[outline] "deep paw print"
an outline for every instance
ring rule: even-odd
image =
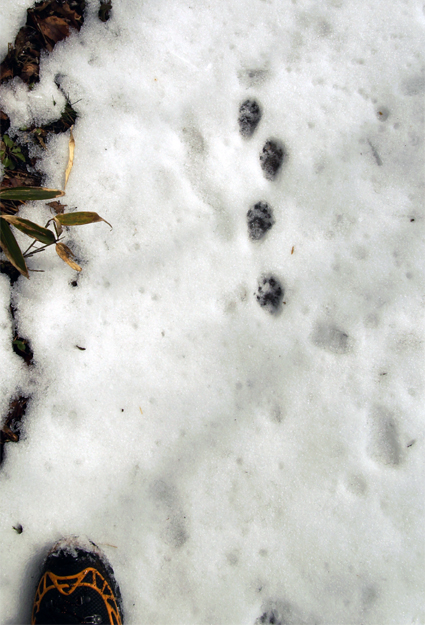
[[[286,155],[283,145],[276,141],[272,140],[268,140],[265,144],[260,155],[260,162],[263,173],[266,179],[271,181],[275,179],[281,167]]]
[[[275,314],[280,311],[284,293],[284,289],[278,279],[271,274],[269,274],[264,276],[260,279],[256,295],[256,298],[261,307],[265,308],[270,314]]]
[[[252,136],[260,121],[262,114],[260,107],[256,101],[248,99],[242,103],[240,107],[238,120],[240,132],[242,136],[247,138]]]
[[[265,202],[257,202],[253,207],[248,210],[247,219],[249,235],[252,240],[259,240],[263,238],[267,232],[267,231],[271,229],[274,223],[273,213],[271,207]]]

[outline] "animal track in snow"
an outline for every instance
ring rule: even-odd
[[[252,136],[256,129],[260,121],[262,114],[261,110],[258,104],[255,100],[246,100],[240,105],[238,122],[241,135],[247,138]]]
[[[265,144],[260,155],[260,162],[265,178],[272,181],[276,178],[277,174],[281,167],[286,155],[283,145],[273,140],[268,140]]]
[[[265,309],[271,314],[276,314],[280,309],[284,294],[284,290],[278,279],[270,273],[263,276],[259,280],[256,298],[260,306]],[[274,223],[272,208],[265,202],[259,201],[247,211],[247,219],[249,236],[253,241],[262,239]],[[265,144],[260,155],[260,165],[266,180],[274,180],[283,162],[286,155],[283,145],[278,141],[269,139]],[[255,100],[248,99],[240,105],[238,121],[241,135],[248,138],[254,133],[260,121],[262,114],[260,107]]]
[[[374,408],[369,417],[369,443],[367,448],[368,454],[375,462],[388,466],[395,466],[399,465],[402,459],[401,454],[402,447],[399,438],[398,428],[393,414],[384,407],[379,405]]]
[[[277,278],[271,274],[269,274],[262,277],[259,282],[256,298],[261,307],[265,308],[269,313],[273,314],[277,313],[280,309],[284,293],[284,289]]]
[[[315,346],[335,354],[344,354],[350,351],[351,347],[351,342],[348,334],[334,326],[326,323],[317,323],[311,337],[312,342]]]
[[[253,207],[248,210],[247,217],[249,235],[252,240],[259,240],[264,237],[268,230],[271,229],[274,223],[273,213],[271,207],[265,202],[258,202]]]

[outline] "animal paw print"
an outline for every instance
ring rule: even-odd
[[[268,231],[273,226],[274,222],[273,212],[270,206],[265,202],[260,201],[248,210],[247,217],[249,235],[252,240],[259,240],[263,238]]]
[[[241,105],[239,111],[239,116],[238,121],[241,135],[244,137],[251,137],[256,129],[260,121],[262,114],[262,112],[257,102],[253,100],[245,100]]]
[[[268,140],[265,144],[261,153],[260,154],[260,161],[263,172],[266,179],[273,181],[281,167],[285,156],[284,146],[273,140]]]
[[[274,314],[279,311],[282,301],[284,293],[284,289],[277,278],[271,274],[269,274],[262,277],[259,281],[256,298],[260,306],[266,309],[269,313]]]
[[[270,313],[275,314],[280,310],[284,294],[284,289],[277,277],[272,274],[267,274],[260,278],[256,295],[259,305]],[[251,240],[256,241],[262,239],[275,223],[272,209],[267,202],[260,201],[248,210],[247,215],[248,232]],[[273,139],[268,139],[264,145],[259,157],[261,168],[266,179],[271,181],[275,179],[287,156],[283,143]],[[240,104],[238,121],[240,133],[244,138],[252,137],[262,117],[262,110],[258,103],[254,100],[249,99]]]

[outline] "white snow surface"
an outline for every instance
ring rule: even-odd
[[[78,277],[51,249],[29,261],[30,269],[44,269],[10,287],[8,277],[1,275],[1,410],[6,415],[10,399],[20,393],[31,395],[19,443],[8,443],[0,473],[1,625],[27,622],[43,556],[55,541],[66,535],[87,536],[104,550],[120,583],[127,624],[250,625],[261,623],[344,625],[424,624],[424,286],[423,263],[425,12],[421,1],[247,0],[211,3],[204,0],[113,0],[112,18],[105,24],[97,19],[98,2],[89,0],[84,26],[42,59],[40,83],[31,91],[18,78],[0,87],[0,104],[12,119],[11,135],[26,124],[58,118],[65,99],[53,82],[57,79],[80,115],[75,125],[75,161],[63,200],[69,210],[96,211],[109,222],[69,229],[64,238],[84,268]],[[69,134],[51,137],[41,163],[46,186],[63,188]],[[248,238],[246,211],[259,200],[272,206],[276,223],[260,242]],[[273,315],[256,301],[258,282],[264,274],[273,274],[285,289],[281,311]],[[29,2],[1,0],[3,51],[24,21]],[[264,178],[258,157],[267,139],[282,141],[288,156],[275,180]],[[249,97],[259,102],[263,116],[252,138],[242,138],[238,128],[238,106]],[[11,348],[10,297],[16,307],[19,333],[31,341],[35,363],[28,368]],[[20,214],[43,224],[52,214],[44,202],[27,204]]]

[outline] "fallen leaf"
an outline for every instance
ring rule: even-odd
[[[19,436],[15,433],[6,425],[4,425],[1,431],[4,437],[4,441],[18,442],[19,440]]]
[[[28,174],[27,172],[17,171],[10,175],[5,175],[2,181],[2,185],[1,190],[5,188],[25,186],[35,187],[40,188],[40,182],[42,177],[37,174]]]
[[[75,256],[72,251],[69,247],[62,243],[56,243],[56,251],[60,258],[65,262],[73,269],[77,271],[81,271],[83,269],[71,259],[76,257]]]
[[[30,79],[34,76],[38,76],[39,66],[38,64],[32,61],[23,64],[20,74],[21,77],[24,82],[29,82]]]
[[[30,397],[20,396],[11,400],[9,407],[9,411],[2,428],[0,431],[0,465],[3,459],[3,447],[6,442],[11,441],[18,442],[22,420],[24,416],[29,398]],[[12,434],[10,437],[10,431]]]
[[[44,37],[46,37],[52,41],[55,44],[69,36],[69,26],[66,21],[62,18],[53,15],[42,19],[37,19],[37,24]]]
[[[9,61],[6,56],[6,59],[1,63],[0,68],[0,83],[9,78],[13,78],[13,69]]]
[[[75,10],[72,10],[66,1],[62,6],[58,6],[56,10],[60,14],[66,19],[68,23],[76,29],[80,30],[82,22],[82,16],[78,14]]]
[[[69,154],[68,163],[65,174],[65,183],[64,188],[66,187],[73,165],[74,155],[75,145],[75,141],[73,136],[72,129],[73,127],[70,128],[69,150]]]
[[[48,206],[54,210],[56,214],[62,214],[67,206],[68,205],[64,205],[59,201],[54,201],[46,204]]]
[[[98,215],[96,212],[82,211],[79,211],[71,213],[61,214],[54,217],[54,221],[59,224],[65,226],[69,226],[84,225],[97,222],[103,221],[109,225],[112,228],[111,224]]]

